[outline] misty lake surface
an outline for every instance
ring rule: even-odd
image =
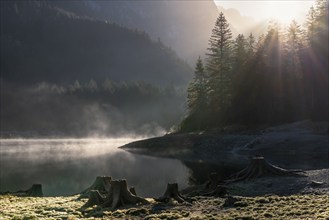
[[[41,183],[43,187],[44,196],[52,196],[71,195],[80,192],[92,184],[97,176],[110,176],[115,179],[127,179],[129,186],[134,186],[138,195],[148,197],[156,197],[164,194],[167,182],[178,182],[180,189],[188,186],[189,169],[178,160],[158,158],[134,154],[125,151],[117,148],[134,140],[135,139],[122,139],[0,139],[0,192],[23,190],[27,189],[35,183]]]

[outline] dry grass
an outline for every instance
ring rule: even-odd
[[[0,219],[22,219],[26,220],[31,219],[126,219],[205,219],[213,220],[218,219],[317,219],[324,219],[329,220],[329,195],[301,195],[283,196],[281,197],[273,195],[258,197],[234,197],[238,200],[228,206],[224,206],[225,198],[200,197],[196,197],[196,201],[192,204],[173,204],[170,206],[153,202],[151,205],[132,207],[128,207],[114,211],[107,209],[103,209],[96,207],[92,207],[82,212],[80,208],[87,200],[77,200],[78,196],[64,197],[46,197],[42,198],[20,197],[4,195],[0,197]]]

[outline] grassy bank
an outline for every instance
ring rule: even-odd
[[[196,219],[264,219],[268,218],[277,219],[329,219],[329,195],[311,195],[305,195],[279,196],[273,195],[254,197],[238,197],[236,202],[228,206],[224,205],[226,198],[202,197],[195,197],[196,201],[191,204],[175,204],[165,205],[153,202],[152,204],[113,211],[107,209],[93,208],[87,209],[84,213],[78,210],[85,202],[85,200],[77,200],[78,196],[64,197],[50,197],[38,198],[20,197],[5,195],[0,196],[0,219],[99,219]]]

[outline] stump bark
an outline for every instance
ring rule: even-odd
[[[231,176],[226,182],[233,182],[252,179],[258,178],[264,176],[302,176],[300,173],[304,171],[300,170],[287,170],[273,165],[269,163],[261,156],[257,156],[252,158],[250,163],[246,168]]]
[[[129,191],[127,181],[125,180],[111,180],[109,190],[104,194],[101,193],[97,190],[92,190],[90,194],[89,199],[86,204],[81,208],[84,208],[89,207],[95,205],[99,205],[103,207],[108,207],[114,210],[120,206],[129,205],[143,204],[147,204],[149,203],[146,199],[139,197],[135,195]]]
[[[218,185],[224,183],[221,180],[220,176],[215,172],[214,172],[209,175],[209,179],[205,184],[205,188],[208,189],[215,189]]]
[[[12,192],[6,192],[9,194],[13,194],[17,196],[21,196],[36,197],[43,197],[42,184],[33,184],[29,189],[25,190],[21,190],[14,192],[10,193]]]
[[[209,180],[205,183],[205,187],[204,192],[200,195],[205,196],[224,196],[227,192],[227,187],[223,185],[224,183],[221,179],[219,175],[216,173],[211,173],[209,177]]]
[[[31,188],[26,191],[26,195],[32,197],[43,197],[42,185],[40,184],[33,184]]]
[[[110,183],[112,179],[110,176],[97,176],[94,182],[91,186],[84,190],[79,194],[81,194],[80,198],[87,198],[90,196],[91,192],[96,190],[100,192],[98,193],[105,194],[110,191]]]
[[[133,195],[137,196],[136,192],[135,187],[130,187],[129,190]]]
[[[186,198],[180,194],[178,188],[178,184],[176,183],[168,183],[167,186],[166,190],[163,196],[157,199],[156,200],[156,201],[163,202],[168,202],[172,199],[173,199],[179,203],[182,203],[186,201]]]

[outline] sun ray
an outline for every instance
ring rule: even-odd
[[[238,10],[243,16],[251,16],[258,20],[265,20],[274,19],[284,24],[288,24],[294,19],[300,23],[304,22],[305,16],[312,5],[314,5],[314,0],[275,0],[277,1],[268,0],[254,1],[252,0],[240,1],[215,0],[214,0],[216,4],[223,7],[227,9],[230,8],[234,8]]]

